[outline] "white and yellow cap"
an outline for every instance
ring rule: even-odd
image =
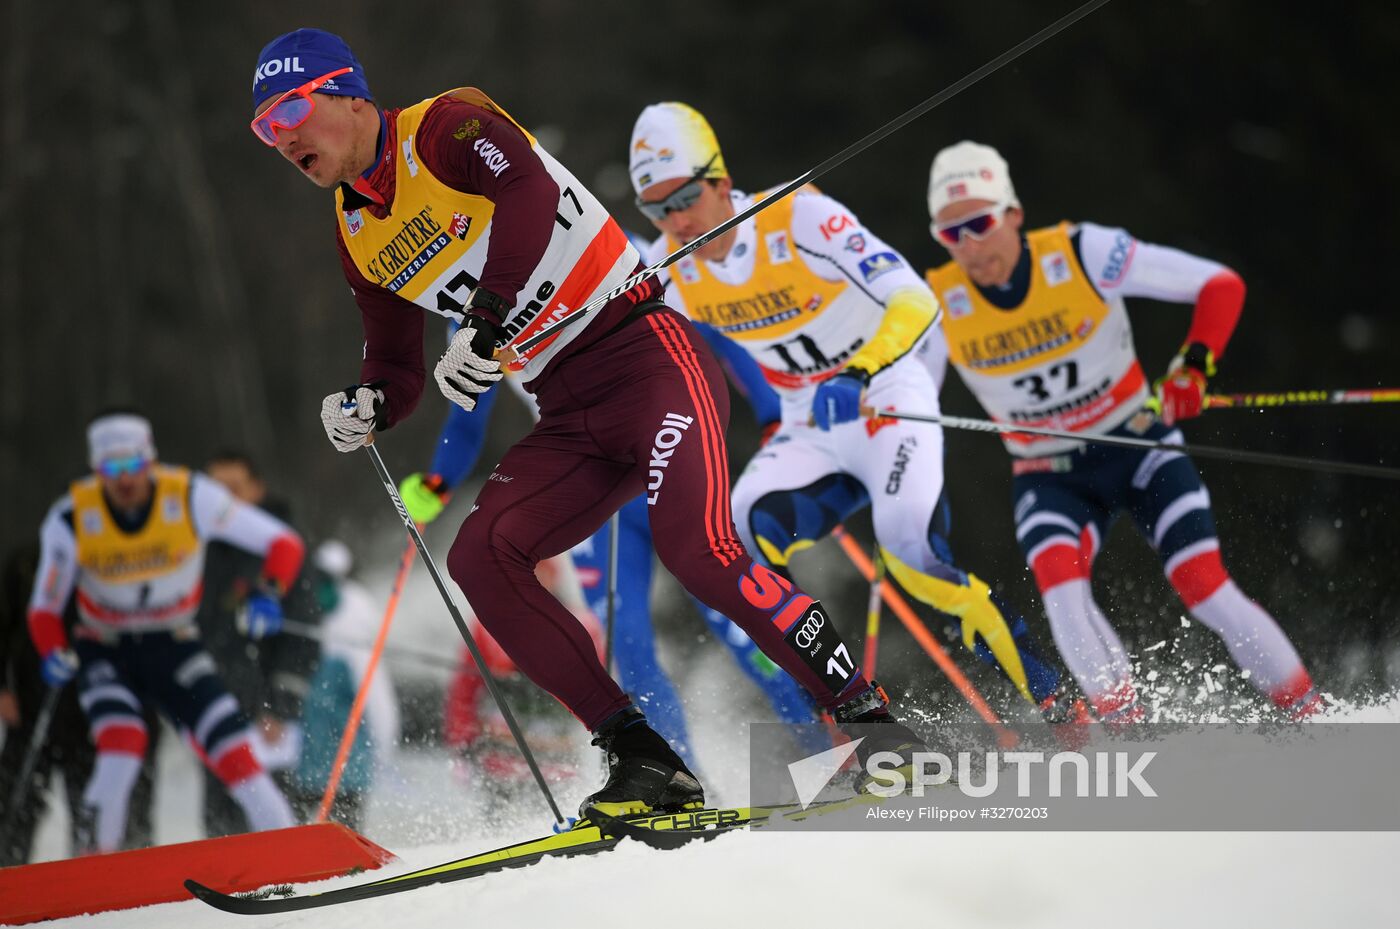
[[[677,178],[691,178],[703,170],[706,178],[719,178],[729,176],[715,133],[703,115],[688,105],[677,102],[663,102],[646,107],[636,121],[631,139],[628,168],[634,191],[638,194],[656,183]]]
[[[90,466],[96,471],[104,462],[120,458],[141,458],[150,463],[157,458],[150,421],[135,413],[120,412],[103,415],[92,421],[87,430],[87,436]]]
[[[931,217],[935,217],[945,206],[965,200],[976,199],[1004,203],[1021,208],[1009,175],[1007,163],[997,151],[989,146],[965,140],[941,150],[935,157],[931,167],[928,194],[928,204]]]

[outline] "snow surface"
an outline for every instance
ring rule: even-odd
[[[155,929],[191,926],[362,927],[569,927],[819,925],[1046,927],[1311,927],[1394,925],[1397,901],[1392,868],[1400,843],[1392,834],[1064,834],[744,834],[663,853],[627,843],[610,854],[582,859],[547,861],[528,868],[315,911],[254,918],[223,914],[192,901],[57,921],[46,925],[107,929]],[[430,864],[461,854],[461,847],[437,846],[403,851],[405,868]]]
[[[515,927],[703,927],[764,925],[784,929],[824,926],[1053,927],[1231,927],[1366,927],[1400,925],[1400,893],[1393,873],[1400,854],[1398,833],[1310,833],[1002,832],[951,831],[940,833],[741,833],[663,853],[625,842],[612,854],[546,862],[527,868],[321,910],[253,918],[219,913],[194,900],[47,923],[96,929],[185,929],[190,926],[357,927],[401,926],[476,929]],[[403,751],[371,797],[361,832],[401,857],[373,878],[435,864],[546,833],[552,817],[530,786],[508,807],[479,796],[440,749]],[[743,803],[747,796],[747,738],[740,720],[770,718],[720,648],[688,649],[680,655],[663,643],[662,661],[677,672],[707,793],[717,803]],[[199,839],[202,780],[187,749],[174,737],[163,740],[155,822],[158,843]],[[426,577],[414,572],[390,642],[455,655],[456,635]],[[1400,723],[1400,694],[1365,706],[1339,704],[1324,721]],[[36,861],[64,856],[67,815],[58,801],[36,837]],[[556,787],[559,804],[570,807],[595,783],[597,760],[580,738],[581,782]],[[1195,679],[1161,695],[1174,705],[1199,687]],[[298,888],[302,892],[364,881],[362,875]],[[1202,720],[1213,716],[1198,694]],[[1300,783],[1300,796],[1320,786]],[[388,590],[388,577],[370,585]]]
[[[284,927],[444,927],[557,926],[582,927],[776,925],[874,924],[973,927],[1088,927],[1107,923],[1129,927],[1311,927],[1396,925],[1400,907],[1393,862],[1400,859],[1400,833],[1270,833],[1053,832],[966,833],[742,833],[664,853],[626,842],[612,853],[583,859],[546,861],[528,868],[321,910],[253,918],[223,914],[192,901],[56,921],[48,925],[106,929],[155,929],[245,924]],[[543,833],[550,819],[537,798],[527,795],[511,809],[519,818],[507,823],[473,805],[441,754],[420,751],[402,759],[393,800],[371,808],[364,832],[402,857],[374,877],[422,867]],[[157,811],[158,836],[163,842],[195,838],[199,797],[193,763],[172,738],[160,770],[168,785]],[[1396,723],[1400,718],[1400,696],[1378,706],[1336,708],[1327,721]],[[41,853],[60,849],[62,816],[52,816],[41,834]],[[447,841],[411,842],[435,829],[455,833]],[[364,880],[363,875],[299,888],[320,890]],[[497,823],[487,830],[470,827],[485,820]]]

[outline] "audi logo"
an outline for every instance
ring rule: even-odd
[[[813,643],[817,634],[824,626],[825,617],[820,611],[814,610],[807,615],[795,637],[795,641],[798,647],[805,649]]]

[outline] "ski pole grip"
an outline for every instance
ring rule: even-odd
[[[867,419],[876,418],[881,415],[876,409],[863,403],[859,408],[860,416]],[[816,423],[814,415],[809,414],[807,421],[808,427],[815,427]]]

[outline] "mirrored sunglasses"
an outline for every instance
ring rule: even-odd
[[[144,455],[134,455],[118,458],[111,458],[103,460],[98,467],[99,472],[106,477],[115,478],[128,473],[134,474],[139,473],[148,466],[149,461]]]
[[[255,135],[268,146],[276,146],[278,130],[288,130],[296,128],[306,121],[314,110],[315,104],[311,94],[319,88],[336,77],[354,71],[352,67],[345,67],[324,75],[286,92],[272,105],[251,121],[250,126]]]
[[[687,182],[659,201],[647,201],[638,196],[634,202],[645,217],[653,221],[663,221],[671,212],[681,212],[693,206],[703,194],[704,179],[718,154],[711,157]]]
[[[983,210],[947,223],[933,223],[930,228],[934,238],[943,245],[953,247],[960,245],[964,236],[980,241],[1000,227],[1010,203],[997,203]]]

